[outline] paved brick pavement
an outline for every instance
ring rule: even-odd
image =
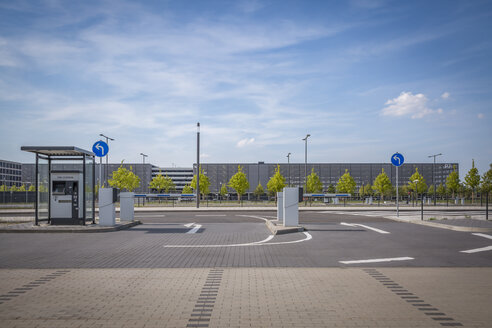
[[[54,275],[58,270],[0,270],[0,292],[6,294],[43,277],[54,277],[46,282],[0,304],[0,326],[5,327],[191,327],[198,323],[203,327],[428,327],[445,327],[440,323],[450,323],[433,319],[440,316],[436,314],[431,316],[398,295],[362,268],[224,268],[219,271],[209,268],[193,269],[70,269],[59,275]],[[431,305],[432,313],[441,313],[466,327],[490,327],[492,315],[489,309],[492,292],[492,268],[405,268],[377,268],[378,272],[389,278],[413,295]],[[203,294],[207,286],[217,286],[216,293]],[[195,318],[210,319],[200,321]]]

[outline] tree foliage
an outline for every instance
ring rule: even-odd
[[[109,179],[108,182],[110,186],[115,187],[122,190],[126,190],[131,192],[140,186],[140,179],[133,171],[132,165],[130,166],[130,170],[126,169],[121,165],[117,170],[112,172],[112,179]]]
[[[13,192],[19,191],[19,186],[18,188],[15,184],[11,186],[10,191]]]
[[[476,168],[474,164],[474,160],[472,160],[472,167],[464,178],[466,186],[471,189],[472,195],[472,204],[473,202],[474,194],[476,189],[479,187],[481,178],[477,168]]]
[[[208,177],[203,173],[201,166],[199,168],[199,182],[200,194],[202,195],[206,195],[210,193],[210,188],[209,190],[210,185],[210,181]],[[192,187],[194,191],[197,187],[196,184],[196,175],[194,175],[191,182],[191,189]]]
[[[437,195],[438,195],[442,197],[446,195],[446,188],[442,183],[437,187],[436,191]]]
[[[452,197],[454,198],[456,193],[458,193],[460,190],[460,181],[458,172],[455,169],[454,171],[450,173],[446,179],[446,187],[448,191],[452,193]]]
[[[482,178],[481,189],[482,192],[488,193],[492,192],[492,164],[490,164],[490,169],[486,172],[484,174]]]
[[[336,193],[336,189],[334,185],[330,184],[327,189],[326,192],[329,193]]]
[[[354,177],[351,177],[349,172],[347,168],[344,174],[340,177],[336,188],[338,192],[347,193],[353,193],[356,187],[356,183],[353,178]]]
[[[415,168],[415,173],[410,177],[409,182],[408,184],[412,191],[417,192],[417,193],[421,194],[426,192],[428,188],[424,178],[423,177],[418,171],[418,168]],[[416,181],[417,179],[417,182],[413,182]]]
[[[257,199],[264,194],[265,194],[264,188],[262,186],[260,182],[254,191],[254,195],[258,198]]]
[[[193,190],[191,186],[190,185],[186,185],[183,187],[182,194],[192,194],[193,192]]]
[[[241,195],[245,193],[249,188],[249,182],[246,175],[242,170],[242,166],[238,165],[238,169],[236,173],[231,177],[229,181],[228,186],[234,189],[237,193],[239,202],[241,199]]]
[[[171,178],[166,175],[165,177],[161,174],[160,173],[155,177],[153,178],[149,184],[149,187],[158,191],[158,192],[162,192],[163,190],[167,193],[172,190],[175,190],[175,185]]]
[[[319,193],[323,190],[323,185],[318,175],[315,172],[313,167],[311,173],[307,178],[307,193]]]
[[[375,179],[372,186],[373,190],[379,193],[382,199],[383,201],[384,199],[384,195],[391,191],[392,187],[391,181],[384,171],[384,169],[382,169],[382,171]]]
[[[280,167],[278,164],[274,174],[269,180],[267,184],[267,188],[269,192],[274,194],[275,196],[277,192],[278,192],[282,191],[285,186],[285,179],[280,172]]]
[[[435,192],[435,188],[434,185],[430,185],[427,192],[429,194],[427,195],[434,196]]]
[[[219,192],[222,197],[223,195],[223,197],[227,195],[228,192],[226,184],[225,183],[223,184],[222,185]]]

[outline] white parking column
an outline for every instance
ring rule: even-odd
[[[298,220],[299,214],[298,206],[299,198],[299,188],[283,188],[283,208],[284,220],[283,225],[284,227],[293,226],[299,226],[299,218]]]

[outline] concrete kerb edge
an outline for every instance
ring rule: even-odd
[[[112,232],[130,228],[137,225],[141,224],[141,221],[137,220],[126,223],[120,224],[116,226],[108,227],[103,227],[91,228],[90,225],[85,226],[88,228],[74,228],[70,229],[52,228],[41,228],[35,229],[37,228],[21,229],[0,229],[0,233],[95,233]]]
[[[301,226],[293,227],[287,227],[279,226],[275,224],[274,220],[266,220],[266,225],[273,235],[285,234],[289,233],[293,233],[305,231],[305,228]]]
[[[492,228],[469,227],[459,226],[448,225],[444,224],[425,221],[409,220],[402,219],[395,217],[384,217],[386,218],[394,221],[408,223],[423,225],[438,228],[456,231],[465,232],[492,232]]]

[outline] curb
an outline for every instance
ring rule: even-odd
[[[395,217],[386,217],[384,218],[399,222],[409,223],[422,225],[427,226],[444,229],[463,232],[492,232],[492,228],[469,227],[460,226],[456,226],[425,221],[417,221],[400,219]]]
[[[271,220],[266,220],[266,225],[273,235],[277,235],[291,233],[301,232],[305,230],[304,227],[300,226],[294,227],[287,227],[279,226]]]
[[[64,228],[68,226],[53,228],[36,227],[24,229],[13,228],[9,229],[0,229],[0,233],[97,233],[110,232],[117,231],[125,229],[141,224],[141,221],[137,220],[131,222],[109,227],[102,227],[92,228],[89,224],[83,228]]]

